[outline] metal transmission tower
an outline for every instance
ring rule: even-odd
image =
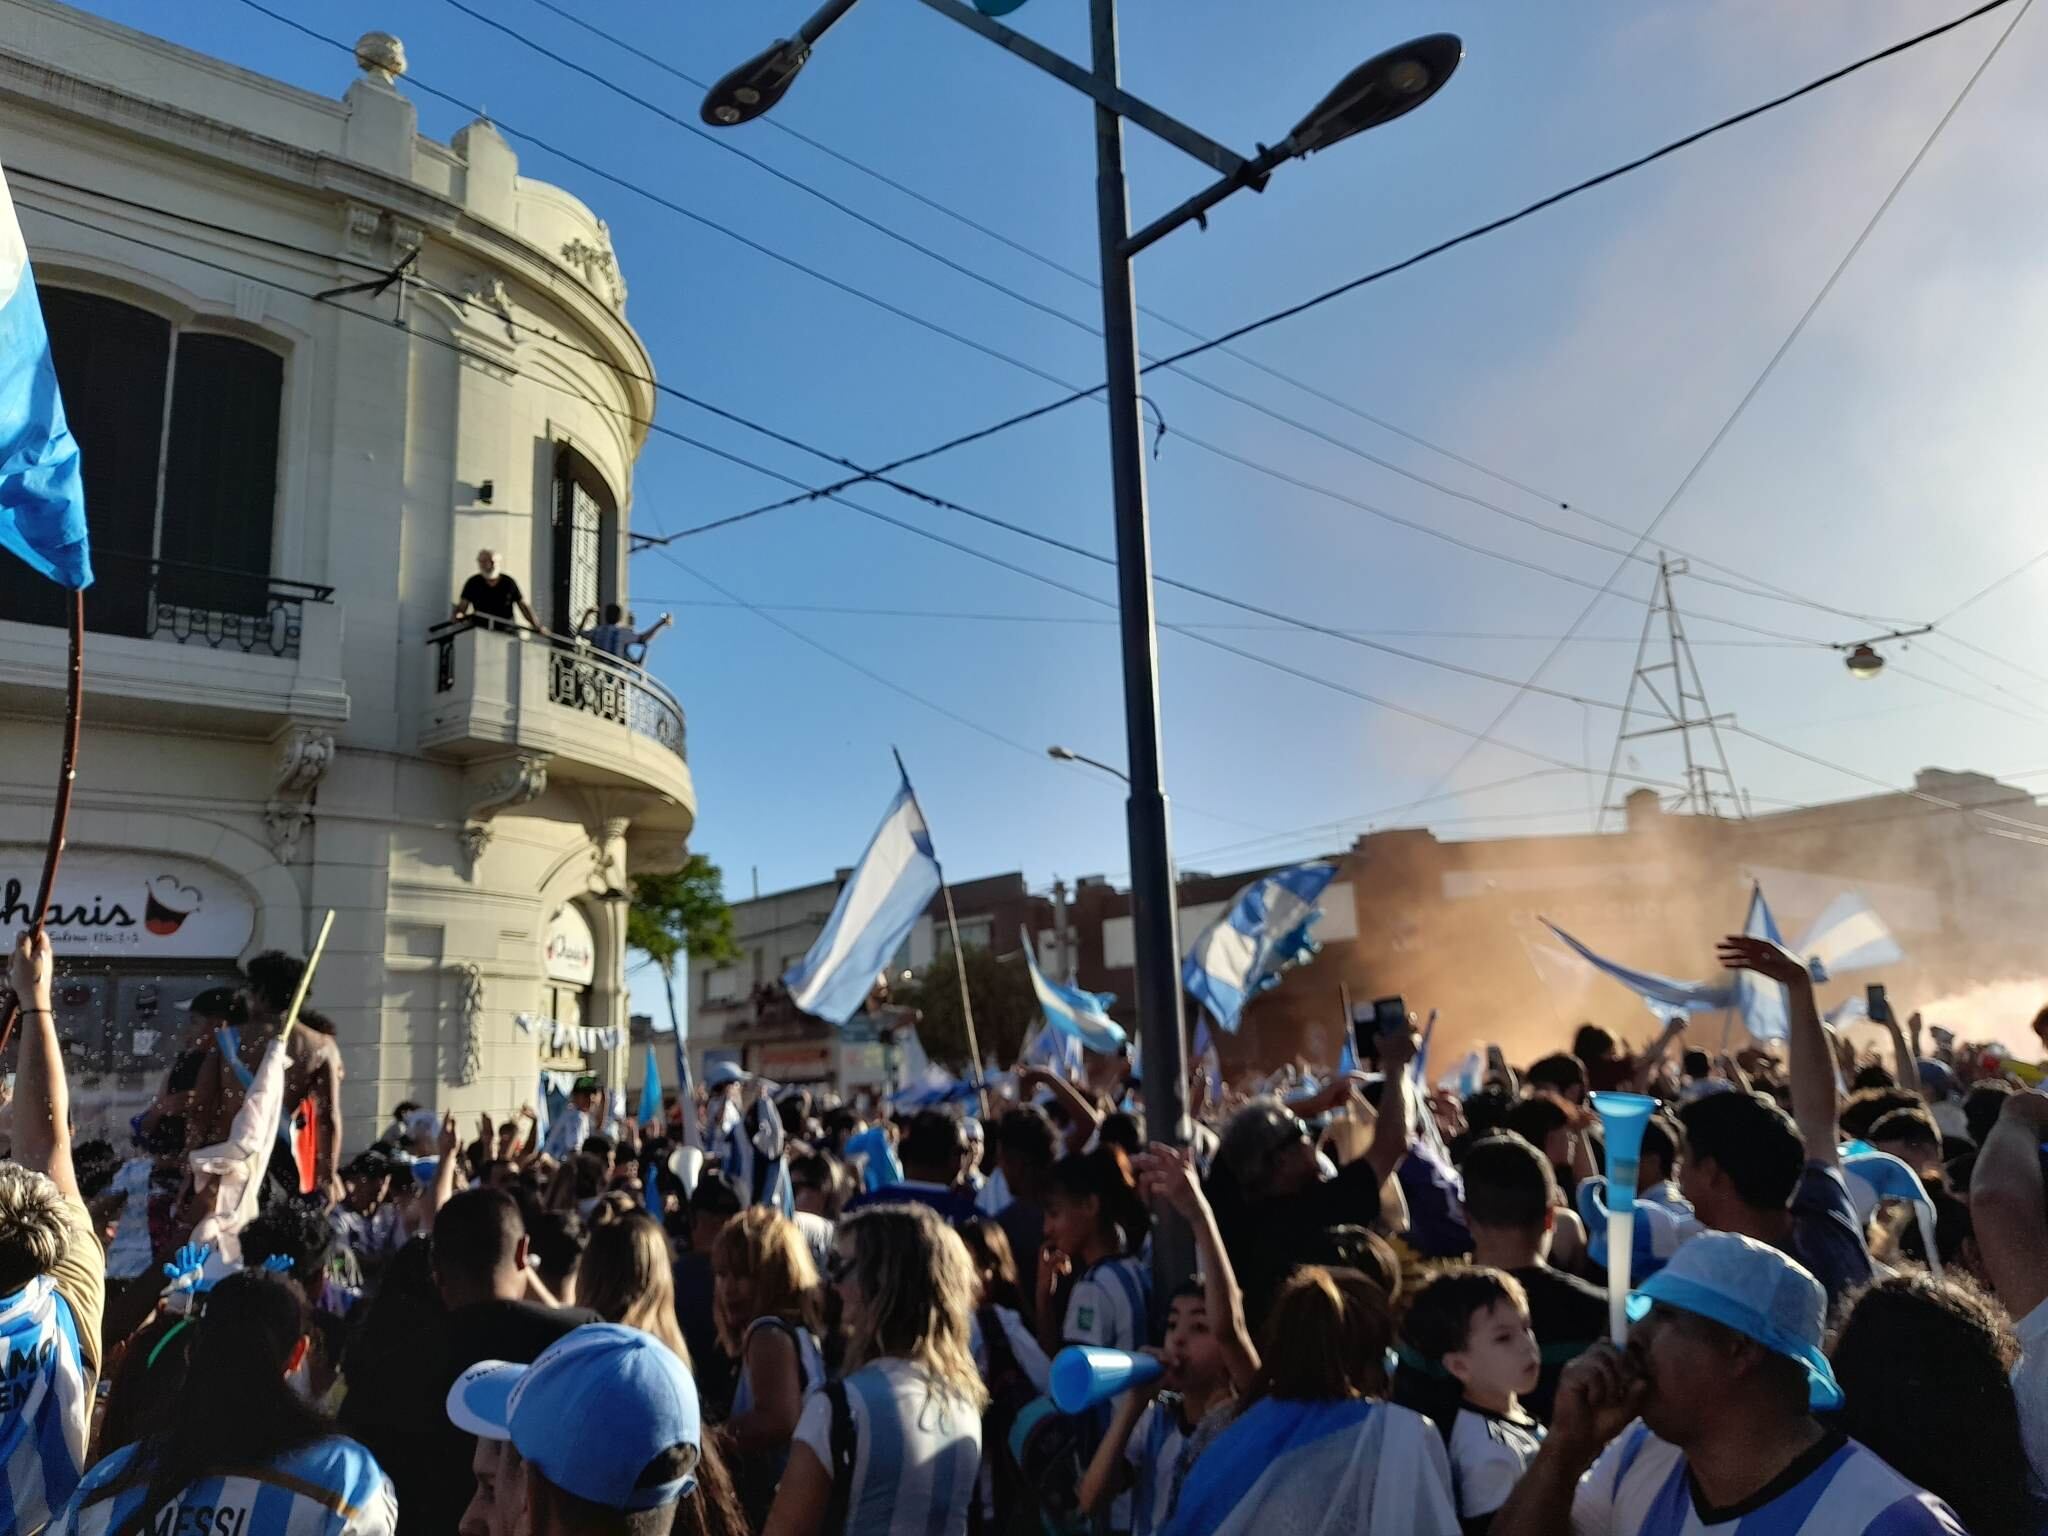
[[[1745,805],[1732,773],[1718,728],[1734,717],[1712,714],[1673,593],[1672,578],[1688,572],[1685,561],[1672,561],[1660,552],[1658,577],[1641,638],[1602,795],[1600,825],[1604,827],[1608,813],[1625,811],[1612,797],[1628,742],[1676,734],[1683,754],[1684,790],[1663,800],[1666,810],[1733,819],[1746,819]]]

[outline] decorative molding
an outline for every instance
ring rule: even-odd
[[[269,306],[270,290],[265,284],[251,280],[237,280],[234,286],[233,312],[237,319],[247,324],[261,324],[266,317]]]
[[[477,792],[467,807],[460,836],[473,873],[491,839],[493,818],[507,810],[528,804],[540,797],[547,789],[549,754],[523,754],[488,765],[492,770],[487,777],[478,774],[470,781]]]
[[[589,286],[606,298],[615,311],[623,311],[627,297],[627,288],[618,264],[606,221],[598,220],[598,241],[595,245],[579,237],[573,238],[562,246],[561,255],[566,262],[581,273]]]
[[[409,253],[422,250],[426,240],[426,233],[422,225],[393,216],[390,228],[390,257],[394,265]]]
[[[382,211],[373,206],[348,200],[342,204],[345,255],[366,259],[374,256],[378,234],[383,220]]]
[[[333,735],[305,727],[295,727],[281,738],[274,790],[266,806],[265,817],[272,852],[281,864],[291,864],[310,814],[312,796],[333,762],[335,747]]]
[[[401,40],[388,32],[370,31],[364,33],[355,44],[354,55],[356,63],[366,76],[388,87],[407,71],[407,57]]]
[[[517,343],[517,329],[514,323],[509,295],[503,279],[497,276],[472,274],[463,280],[460,291],[465,303],[464,308],[473,305],[494,314],[503,324],[507,341]]]
[[[460,1066],[457,1081],[460,1086],[470,1086],[479,1080],[482,1066],[481,1023],[484,1006],[485,983],[481,967],[473,962],[463,962],[452,966],[462,990],[459,1005],[460,1027],[462,1031]]]

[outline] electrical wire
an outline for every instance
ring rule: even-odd
[[[1903,795],[1946,811],[1964,813],[1985,821],[2002,824],[2017,831],[2005,831],[2000,834],[2048,848],[2048,824],[2002,815],[1984,808],[1950,800],[1913,787],[1901,788],[1860,770],[1837,763],[1765,736],[1738,723],[1725,727],[1732,733],[1808,763],[1861,781],[1896,795]]]
[[[2048,549],[2044,549],[2021,564],[2009,570],[1949,609],[1933,622],[1939,627],[2017,578],[2029,572],[2048,559]]]
[[[2030,8],[2033,0],[2021,0],[2011,19],[1983,57],[1805,309],[1650,522],[1637,535],[1631,549],[1639,549],[1673,511],[1747,411],[1896,200]],[[1528,676],[1532,685],[1539,681],[1628,566],[1626,561],[1618,564],[1559,641]],[[1510,697],[1486,728],[1488,735],[1499,729],[1525,695],[1518,693]],[[1468,747],[1432,787],[1440,788],[1469,762],[1477,747]],[[1989,3],[1971,15],[1980,15],[1995,7]],[[1939,30],[1951,30],[1956,22]]]

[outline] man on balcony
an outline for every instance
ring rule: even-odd
[[[645,632],[636,632],[626,620],[621,604],[611,603],[604,607],[602,624],[589,623],[598,614],[595,606],[587,609],[579,622],[578,636],[599,651],[636,666],[644,664],[647,648],[652,639],[672,623],[672,615],[665,613]]]
[[[468,578],[453,609],[453,618],[460,620],[473,614],[489,627],[511,627],[515,609],[523,615],[528,625],[537,630],[543,629],[514,578],[497,570],[494,551],[482,548],[477,555],[478,572]]]

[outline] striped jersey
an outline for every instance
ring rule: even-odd
[[[4,1469],[4,1497],[0,1497],[0,1536],[28,1536],[44,1527],[77,1486],[84,1463],[92,1396],[78,1325],[69,1301],[60,1293],[52,1276],[43,1274],[0,1302],[0,1469]]]
[[[1503,1505],[1540,1447],[1544,1429],[1531,1418],[1508,1418],[1464,1404],[1455,1415],[1447,1445],[1459,1518],[1467,1521],[1492,1514]]]
[[[1720,1510],[1704,1505],[1681,1452],[1637,1421],[1615,1438],[1581,1482],[1573,1503],[1572,1536],[1963,1536],[1963,1527],[1945,1503],[1916,1487],[1863,1445],[1836,1433],[1827,1434],[1769,1484],[1738,1505]]]
[[[851,1536],[965,1536],[981,1455],[981,1415],[912,1362],[890,1357],[869,1363],[844,1378],[846,1402],[852,1421],[854,1451],[845,1530]],[[828,1471],[832,1468],[832,1393],[814,1392],[807,1400],[794,1440],[808,1447]]]
[[[800,1396],[815,1390],[825,1382],[826,1370],[819,1344],[809,1329],[774,1318],[760,1318],[749,1324],[743,1337],[739,1375],[733,1399],[732,1414],[736,1416],[749,1412],[755,1405],[755,1395],[747,1355],[747,1347],[756,1333],[764,1329],[778,1330],[790,1337],[796,1346]]]
[[[1062,1331],[1063,1343],[1092,1345],[1134,1352],[1150,1343],[1147,1301],[1149,1276],[1137,1258],[1117,1257],[1092,1263],[1075,1282],[1070,1293]],[[1107,1432],[1114,1413],[1114,1400],[1106,1401],[1093,1410],[1093,1425],[1083,1444],[1091,1456]],[[1130,1494],[1119,1494],[1108,1511],[1111,1530],[1131,1529],[1133,1500]]]
[[[199,1479],[155,1513],[143,1528],[143,1536],[396,1536],[398,1506],[390,1483],[371,1454],[355,1441],[337,1435],[286,1454],[272,1464]],[[138,1447],[128,1445],[96,1464],[51,1532],[51,1536],[103,1536],[133,1514],[147,1496],[146,1487],[137,1487],[94,1501],[93,1493],[113,1482],[132,1464]]]
[[[1167,1392],[1145,1408],[1133,1428],[1124,1456],[1133,1476],[1130,1529],[1133,1536],[1151,1536],[1165,1529],[1173,1514],[1190,1469],[1203,1450],[1232,1420],[1236,1403],[1227,1397],[1193,1426],[1186,1425],[1181,1397]]]

